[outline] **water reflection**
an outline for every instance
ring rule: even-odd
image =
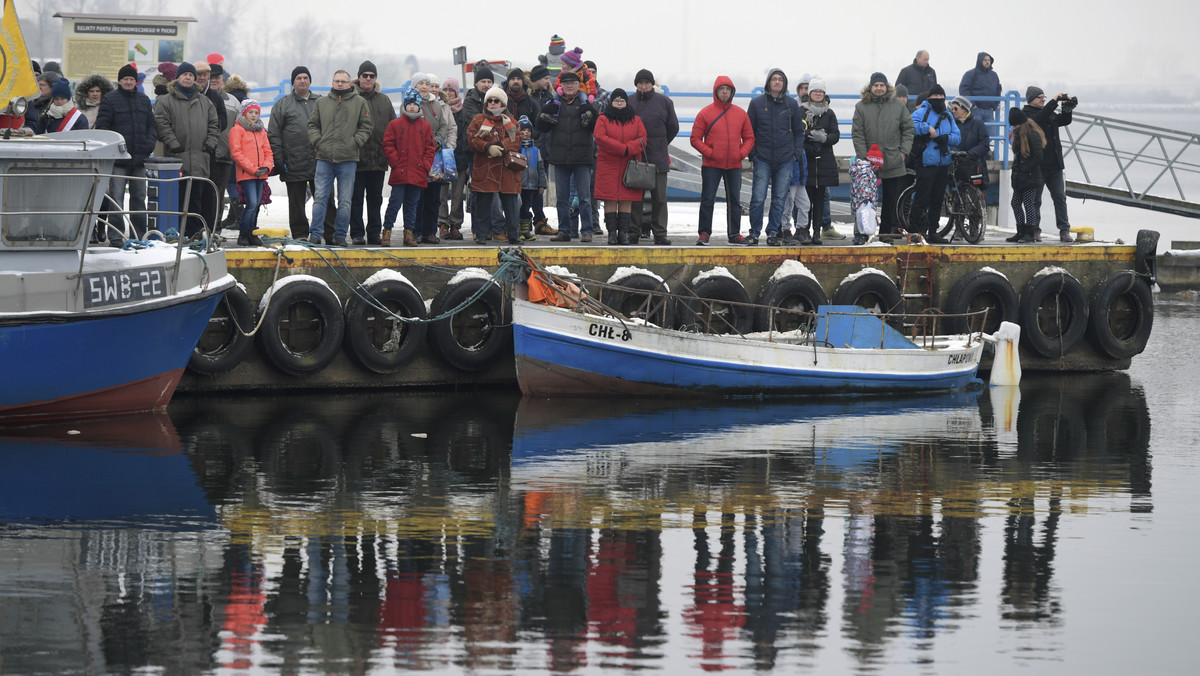
[[[1123,373],[1026,380],[1021,389],[914,399],[833,400],[815,404],[743,402],[700,403],[522,400],[509,395],[444,395],[250,399],[183,398],[170,411],[179,436],[168,434],[156,453],[129,450],[134,440],[89,434],[86,452],[38,431],[5,437],[0,450],[9,469],[59,454],[86,473],[73,495],[103,494],[105,510],[41,506],[28,489],[20,499],[0,499],[0,660],[11,671],[130,671],[149,666],[183,672],[254,668],[320,673],[443,669],[565,671],[583,668],[706,669],[885,665],[909,659],[906,651],[933,651],[934,639],[993,612],[1003,628],[1056,627],[1065,612],[1054,570],[1068,513],[1092,510],[1152,511],[1150,433],[1145,398]],[[31,488],[45,487],[62,466],[31,465],[24,475]],[[160,485],[131,484],[130,479],[154,476]],[[164,470],[164,457],[187,464]]]

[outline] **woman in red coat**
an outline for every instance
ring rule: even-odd
[[[274,165],[268,135],[260,118],[262,109],[257,101],[247,98],[241,103],[241,112],[228,134],[230,153],[236,167],[236,179],[245,200],[245,207],[240,218],[238,244],[242,246],[263,246],[261,239],[252,232],[257,226],[258,214],[267,177]]]
[[[507,241],[511,244],[519,244],[518,214],[523,168],[505,166],[505,155],[510,152],[520,153],[520,139],[517,121],[506,114],[508,97],[502,89],[493,86],[484,95],[484,112],[474,116],[467,130],[468,143],[474,155],[470,189],[476,196],[476,209],[472,216],[472,226],[476,244],[486,244],[489,234],[499,235],[491,221],[493,199],[499,197],[505,220]]]
[[[594,135],[598,148],[597,165],[595,183],[595,198],[604,200],[605,226],[609,233],[608,244],[629,244],[628,232],[631,224],[631,205],[642,198],[642,191],[626,187],[622,180],[629,161],[645,150],[647,137],[645,128],[628,103],[628,94],[619,88],[612,92],[608,106],[596,122]]]

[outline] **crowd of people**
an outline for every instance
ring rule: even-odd
[[[338,69],[326,95],[314,92],[311,72],[303,65],[293,68],[290,93],[275,101],[267,125],[244,80],[226,77],[222,56],[211,53],[205,62],[158,65],[153,103],[141,90],[144,77],[132,63],[119,69],[116,86],[99,73],[83,78],[74,89],[48,64],[37,77],[41,92],[27,114],[28,134],[94,127],[123,134],[131,157],[119,162],[108,193],[114,204],[123,205],[128,183],[130,211],[145,211],[145,185],[127,178],[141,175],[150,155],[178,158],[184,176],[207,177],[229,197],[194,189],[188,204],[188,236],[205,222],[238,227],[241,245],[262,245],[254,234],[259,206],[269,198],[266,176],[277,174],[287,189],[291,237],[330,246],[392,245],[392,230],[402,214],[403,246],[461,240],[468,212],[474,241],[517,244],[548,235],[552,242],[589,241],[606,233],[609,245],[637,244],[643,236],[659,246],[672,244],[667,235],[669,146],[681,129],[672,100],[663,94],[649,68],[636,72],[632,91],[602,88],[596,65],[556,35],[532,69],[512,68],[501,76],[486,60],[469,66],[473,86],[464,90],[456,79],[415,72],[402,92],[399,113],[383,89],[375,63],[365,59],[355,73]],[[758,95],[743,108],[733,103],[737,88],[727,75],[715,78],[712,103],[696,114],[689,141],[702,158],[698,245],[710,243],[717,190],[723,182],[726,195],[726,240],[731,244],[781,246],[846,238],[831,226],[829,190],[840,183],[835,151],[843,136],[823,78],[803,75],[792,97],[786,72],[773,68]],[[992,156],[988,127],[1000,105],[1001,86],[990,53],[980,52],[974,67],[964,73],[951,101],[923,49],[891,84],[882,72],[872,74],[853,110],[851,137],[857,170],[854,194],[881,197],[878,233],[899,232],[897,201],[903,188],[915,181],[907,231],[942,244],[938,223],[953,153],[961,150],[979,168]],[[1077,100],[1064,92],[1048,100],[1041,88],[1029,87],[1026,107],[1010,112],[1014,153],[1012,206],[1019,231],[1009,241],[1040,241],[1041,194],[1049,188],[1062,241],[1070,241],[1059,127],[1069,124]],[[741,234],[742,168],[752,171],[748,233]],[[874,232],[855,219],[854,244],[864,244]],[[553,192],[557,229],[546,218],[547,191]],[[145,215],[130,218],[136,237],[145,234]],[[384,211],[384,179],[392,190]],[[222,202],[231,205],[222,222]],[[305,207],[312,195],[311,221]]]

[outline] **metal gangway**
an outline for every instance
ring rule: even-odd
[[[1200,134],[1158,127],[1084,113],[1073,112],[1073,123],[1060,129],[1067,175],[1067,194],[1073,197],[1098,200],[1200,219]]]

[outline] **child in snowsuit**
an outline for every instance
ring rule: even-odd
[[[860,207],[870,205],[873,213],[881,181],[876,174],[883,165],[883,157],[882,152],[878,145],[872,144],[867,154],[867,159],[856,159],[850,164],[849,172],[851,179],[851,206],[855,216],[854,236],[853,245],[865,244],[870,238],[870,234],[862,232],[858,216]]]

